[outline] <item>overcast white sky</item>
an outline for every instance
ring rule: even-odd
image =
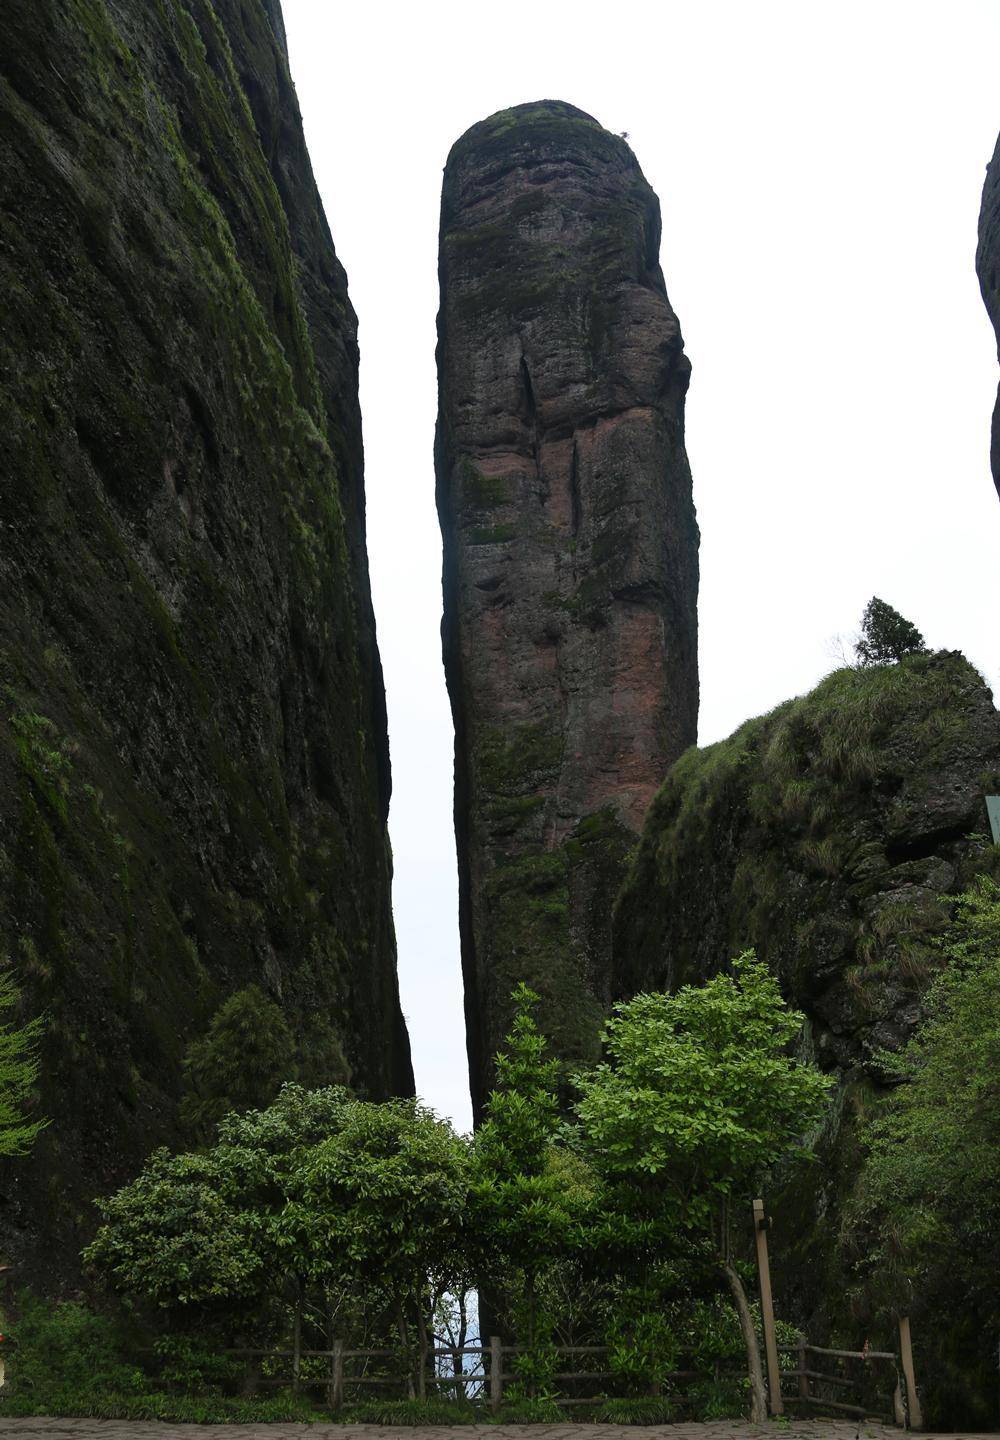
[[[996,688],[1000,680],[998,577],[1000,508],[988,469],[989,424],[997,380],[996,349],[973,271],[980,189],[1000,124],[1000,9],[995,0],[755,0],[666,0],[622,6],[551,0],[406,4],[284,0],[291,60],[314,167],[360,323],[371,573],[388,694],[394,789],[391,817],[401,985],[420,1094],[465,1127],[469,1123],[452,824],[452,732],[440,658],[440,540],[434,504],[436,254],[441,171],[450,145],[471,124],[502,107],[547,97],[568,100],[628,137],[664,211],[662,266],[693,365],[687,432],[701,532],[701,743],[724,737],[744,719],[812,686],[831,666],[830,638],[853,633],[869,596],[877,592],[917,623],[932,645],[963,649]]]

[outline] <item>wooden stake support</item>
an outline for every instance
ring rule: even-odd
[[[913,1358],[909,1317],[900,1316],[898,1322],[901,1363],[905,1382],[907,1410],[910,1429],[917,1430],[923,1429],[922,1413],[917,1390]]]
[[[800,1399],[807,1401],[810,1399],[810,1394],[808,1370],[806,1354],[806,1340],[805,1335],[800,1335],[797,1347],[798,1361],[798,1385]]]
[[[754,1230],[755,1234],[762,1320],[764,1334],[768,1377],[768,1394],[769,1410],[772,1415],[781,1415],[783,1411],[779,1364],[774,1319],[764,1207],[762,1199],[758,1198],[753,1203]]]
[[[342,1339],[333,1339],[332,1344],[330,1381],[329,1392],[329,1402],[332,1409],[339,1410],[343,1404],[344,1398],[344,1347]]]

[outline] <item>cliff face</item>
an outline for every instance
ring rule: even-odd
[[[383,693],[367,579],[355,319],[312,177],[274,0],[10,0],[0,61],[0,398],[4,435],[0,487],[0,944],[24,983],[26,1011],[48,1011],[40,1106],[54,1120],[31,1159],[3,1173],[4,1240],[27,1274],[57,1280],[92,1221],[85,1198],[115,1186],[155,1144],[175,1139],[181,1056],[227,995],[256,981],[284,1007],[297,1041],[296,1064],[313,1079],[349,1078],[375,1096],[413,1087],[397,993],[386,823],[390,784]]]
[[[659,266],[660,207],[626,143],[568,104],[545,102],[505,111],[473,127],[452,149],[445,172],[441,215],[437,493],[444,543],[444,654],[456,731],[456,802],[463,960],[473,1101],[479,1109],[506,1024],[510,991],[523,978],[544,997],[544,1021],[564,1056],[590,1055],[609,988],[610,909],[630,848],[664,770],[695,737],[697,702],[696,648],[697,536],[683,433],[683,407],[690,369]]]
[[[976,265],[982,295],[1000,347],[1000,138],[987,170],[984,186],[979,220]],[[993,414],[991,436],[991,465],[996,486],[1000,491],[1000,390]]]
[[[931,944],[950,916],[947,896],[965,887],[976,874],[997,872],[998,850],[991,844],[984,795],[1000,790],[1000,719],[984,681],[960,654],[911,655],[897,666],[835,672],[807,695],[743,726],[729,740],[683,756],[658,793],[615,915],[615,990],[620,995],[696,982],[716,972],[745,947],[753,946],[780,977],[787,997],[808,1016],[804,1049],[840,1080],[829,1121],[814,1143],[822,1163],[807,1167],[768,1200],[775,1213],[772,1253],[783,1315],[806,1324],[811,1336],[855,1334],[865,1317],[849,1314],[838,1237],[839,1206],[857,1175],[854,1117],[868,1105],[877,1080],[871,1063],[875,1051],[900,1047],[920,1019],[920,995],[938,960]]]

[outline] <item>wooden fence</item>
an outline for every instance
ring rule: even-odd
[[[398,1349],[348,1349],[338,1340],[328,1349],[275,1350],[242,1350],[229,1352],[250,1362],[290,1362],[283,1375],[258,1376],[256,1384],[322,1390],[331,1409],[340,1409],[350,1392],[372,1387],[424,1398],[431,1393],[477,1390],[495,1412],[502,1406],[506,1386],[521,1379],[511,1363],[521,1349],[492,1336],[488,1345],[436,1346],[415,1353],[416,1366],[408,1365]],[[769,1396],[771,1413],[781,1413],[785,1405],[861,1418],[876,1416],[917,1430],[921,1423],[915,1387],[902,1386],[899,1357],[895,1351],[850,1351],[812,1345],[802,1336],[794,1346],[776,1346],[781,1355],[795,1357],[794,1365],[781,1368],[779,1391]],[[559,1406],[597,1405],[608,1399],[622,1376],[599,1365],[611,1352],[606,1345],[553,1346],[556,1355],[567,1358],[567,1368],[549,1377],[559,1386],[597,1387],[598,1394],[559,1394]],[[686,1383],[746,1379],[746,1371],[677,1369],[661,1377],[673,1387]],[[890,1383],[876,1393],[876,1374]],[[907,1355],[901,1355],[904,1381],[906,1377]],[[372,1363],[380,1367],[380,1373],[368,1373]],[[326,1362],[316,1367],[302,1362]]]
[[[916,1431],[923,1427],[914,1369],[909,1318],[898,1318],[898,1351],[848,1351],[812,1345],[803,1335],[793,1347],[779,1345],[773,1310],[767,1238],[768,1224],[762,1200],[755,1199],[752,1208],[758,1270],[761,1317],[768,1382],[768,1407],[771,1415],[781,1415],[788,1404],[862,1418],[875,1414]],[[302,1386],[321,1386],[331,1407],[340,1408],[350,1387],[389,1386],[424,1399],[430,1387],[452,1392],[476,1387],[496,1411],[502,1404],[505,1385],[520,1378],[507,1364],[519,1349],[494,1336],[487,1345],[456,1347],[420,1347],[415,1365],[383,1374],[349,1374],[345,1366],[348,1361],[399,1362],[404,1358],[395,1350],[351,1350],[335,1339],[328,1350],[300,1350],[296,1326],[296,1347],[290,1351],[232,1351],[251,1360],[291,1360],[291,1384],[297,1392]],[[621,1381],[617,1373],[596,1368],[598,1358],[610,1355],[608,1346],[555,1346],[555,1353],[567,1357],[593,1357],[594,1369],[568,1369],[551,1377],[556,1383],[578,1387]],[[708,1371],[676,1370],[662,1377],[669,1382],[746,1378],[745,1372]],[[595,1395],[559,1394],[559,1405],[595,1405],[608,1398],[606,1392]],[[303,1375],[302,1360],[323,1360],[322,1375]],[[888,1393],[875,1388],[875,1374],[887,1374],[891,1365],[892,1388]],[[780,1354],[796,1356],[795,1366],[782,1368]],[[289,1378],[267,1377],[259,1383],[286,1385]],[[440,1373],[439,1360],[451,1360],[451,1374]]]

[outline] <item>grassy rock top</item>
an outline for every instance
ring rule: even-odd
[[[948,910],[940,898],[996,864],[983,796],[1000,788],[1000,720],[985,682],[960,653],[909,656],[898,665],[836,671],[809,693],[741,726],[727,741],[687,752],[670,772],[652,807],[640,847],[616,907],[615,984],[618,994],[694,981],[717,970],[737,951],[752,944],[781,975],[793,999],[807,1010],[828,1063],[848,1067],[882,1045],[899,1043],[917,1017],[917,997],[933,963],[927,942],[943,925]]]

